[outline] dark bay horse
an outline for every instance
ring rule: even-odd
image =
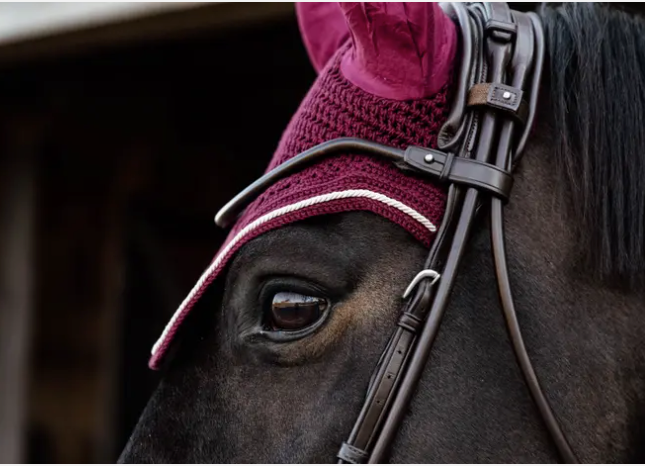
[[[547,53],[538,117],[515,177],[515,183],[505,219],[509,270],[525,341],[546,395],[581,463],[644,462],[645,454],[645,250],[645,22],[640,17],[606,5],[581,3],[545,7],[539,11],[546,35]],[[400,311],[401,293],[422,267],[428,248],[401,226],[372,212],[356,210],[304,218],[264,233],[244,244],[231,258],[223,278],[215,281],[198,303],[187,324],[181,342],[121,457],[119,462],[272,463],[332,462],[340,444],[346,439],[363,404],[366,389]],[[559,461],[528,393],[509,344],[492,269],[488,227],[481,221],[473,231],[440,333],[389,457],[390,462],[494,463]],[[294,330],[289,340],[263,339],[252,333],[255,321],[266,318],[278,327]],[[346,39],[332,28],[321,48],[333,53]],[[296,307],[280,308],[289,299],[299,301]]]

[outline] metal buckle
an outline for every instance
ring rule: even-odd
[[[426,278],[432,278],[430,285],[432,286],[438,281],[441,276],[438,272],[430,269],[425,269],[420,272],[416,275],[408,286],[403,295],[403,299],[407,299],[411,293],[416,287],[420,281]]]

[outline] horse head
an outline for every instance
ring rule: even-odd
[[[442,298],[451,302],[439,334],[437,323],[428,355],[416,368],[422,373],[398,415],[405,418],[386,453],[393,462],[553,461],[568,454],[569,442],[581,460],[599,462],[638,459],[640,415],[645,399],[641,344],[645,321],[640,315],[644,292],[636,278],[644,269],[645,162],[625,153],[645,140],[644,130],[625,120],[642,110],[605,76],[597,89],[617,91],[621,109],[610,106],[611,99],[591,100],[589,76],[575,74],[576,69],[600,72],[624,55],[604,43],[610,39],[630,44],[643,26],[637,18],[599,6],[566,6],[543,11],[551,76],[541,82],[547,96],[536,109],[538,82],[486,87],[487,97],[460,94],[458,82],[470,82],[479,74],[495,75],[495,66],[463,70],[468,28],[485,30],[489,42],[514,34],[502,21],[481,22],[481,17],[460,7],[449,15],[435,3],[309,3],[298,5],[298,20],[317,78],[282,137],[265,176],[218,215],[218,223],[235,222],[226,241],[180,306],[152,351],[151,367],[166,371],[119,461],[124,462],[331,462],[338,453],[343,461],[366,462],[370,452],[356,445],[378,445],[391,420],[378,404],[399,407],[396,389],[405,386],[407,371],[389,372],[389,368],[415,364],[420,341],[435,315],[422,319],[410,311]],[[491,153],[504,145],[504,131],[520,123],[534,129],[518,169],[506,219],[500,216],[513,159],[494,162],[476,159],[483,146]],[[448,145],[442,132],[455,114],[454,102],[466,99],[482,113],[467,122],[478,137],[462,137],[461,157],[438,150]],[[632,141],[608,150],[618,153],[612,169],[588,138],[605,143],[606,129],[596,127],[605,117],[598,108],[617,116],[634,132]],[[527,347],[553,410],[534,381],[526,367],[524,341],[499,311],[510,276]],[[598,234],[580,231],[601,209],[607,236],[602,250],[592,249]],[[494,236],[506,224],[508,260],[499,261],[499,237],[491,242],[487,222],[473,220],[483,205]],[[606,263],[607,254],[620,250],[621,267],[599,267],[600,273],[581,273],[580,264]],[[539,17],[513,14],[507,21],[534,31]],[[606,48],[593,63],[585,63],[591,45],[580,38],[592,39]],[[628,78],[642,86],[645,76],[637,59]],[[629,220],[617,218],[615,211],[632,202]],[[521,93],[534,98],[526,104],[528,119],[522,114]],[[622,277],[629,286],[616,288],[608,277]],[[509,63],[519,56],[517,44],[505,54]],[[519,68],[507,75],[499,64],[499,77],[518,78]],[[536,57],[539,40],[531,35],[529,48]],[[484,180],[494,180],[482,196],[476,197]],[[511,123],[492,123],[502,113]],[[562,127],[554,145],[554,124]],[[474,212],[460,228],[468,207]],[[606,185],[600,190],[592,181],[601,179]],[[540,67],[529,59],[528,72]],[[573,120],[587,114],[588,121]]]

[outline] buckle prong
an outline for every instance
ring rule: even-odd
[[[403,299],[407,299],[412,292],[414,290],[421,280],[428,278],[433,279],[430,283],[431,287],[438,281],[441,276],[438,272],[430,269],[426,269],[421,271],[415,276],[406,289],[403,295]]]

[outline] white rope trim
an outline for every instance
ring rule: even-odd
[[[356,189],[329,193],[317,196],[286,206],[282,207],[260,217],[242,229],[221,252],[199,279],[172,317],[152,349],[152,354],[155,354],[184,308],[192,298],[202,287],[211,274],[215,271],[229,251],[246,236],[260,226],[276,218],[310,206],[340,199],[353,198],[365,198],[377,201],[392,207],[406,214],[418,222],[432,233],[436,232],[436,226],[428,219],[415,210],[396,200],[384,195],[364,189]]]

